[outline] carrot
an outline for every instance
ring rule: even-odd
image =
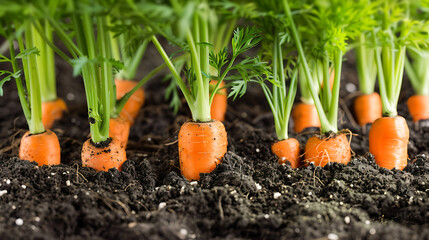
[[[335,76],[335,71],[334,69],[330,69],[331,72],[329,80],[329,85],[331,90],[332,90],[334,82]],[[322,80],[321,85],[322,90],[323,88],[323,86],[324,84]]]
[[[395,117],[383,117],[376,120],[371,126],[369,134],[369,152],[374,155],[376,163],[380,166],[389,169],[396,168],[402,170],[407,164],[407,147],[409,136],[409,130],[405,119],[399,115]]]
[[[25,133],[21,140],[20,148],[19,153],[19,158],[23,160],[34,161],[40,166],[45,165],[56,165],[61,163],[60,145],[57,137],[55,133],[47,129],[45,132],[38,134],[31,134],[29,131]]]
[[[414,122],[419,122],[417,121],[429,119],[429,96],[419,95],[413,95],[408,99],[407,103],[410,114],[412,117]]]
[[[326,137],[314,136],[309,139],[305,147],[305,162],[308,163],[313,162],[317,166],[324,166],[330,162],[336,162],[346,164],[350,161],[351,155],[351,149],[349,141],[346,134],[343,133],[332,136]]]
[[[53,125],[55,121],[61,119],[63,115],[63,112],[67,111],[67,106],[65,102],[61,98],[57,98],[57,99],[52,101],[42,102],[42,122],[45,128],[50,129]]]
[[[226,85],[222,81],[219,86],[220,90],[217,92],[213,98],[211,106],[211,112],[210,110],[211,117],[213,120],[224,121],[225,119],[225,115],[227,108],[227,92],[226,88],[222,88]],[[217,80],[213,80],[209,83],[212,85],[216,85],[218,81]]]
[[[314,127],[319,127],[319,129],[321,125],[315,105],[311,104],[299,103],[294,108],[292,112],[292,116],[294,123],[294,131],[296,132],[300,132],[304,130],[305,128]]]
[[[180,167],[182,175],[189,180],[200,180],[200,173],[208,173],[214,170],[217,164],[219,164],[227,150],[227,134],[222,122],[214,120],[210,122],[187,122],[183,124],[179,132],[178,144],[179,146],[179,153]]]
[[[140,88],[133,94],[132,94],[123,108],[120,114],[123,117],[128,120],[132,124],[133,124],[140,110],[140,109],[144,103],[144,89]],[[133,89],[138,83],[139,82],[117,79],[115,80],[116,88],[117,99],[118,99],[122,98],[125,94]]]
[[[288,160],[291,164],[292,169],[293,168],[297,168],[301,166],[301,162],[299,157],[300,153],[300,151],[299,142],[294,138],[290,138],[284,140],[275,142],[271,147],[273,153],[279,158],[278,162],[280,163],[278,164],[284,164]]]
[[[125,147],[126,147],[128,140],[130,128],[131,123],[122,116],[120,116],[116,118],[111,118],[109,122],[109,136],[112,137],[116,138],[122,142],[124,146]]]
[[[382,104],[381,99],[379,94],[375,92],[374,92],[370,94],[364,94],[360,96],[357,97],[354,102],[354,109],[357,120],[359,125],[363,126],[369,123],[372,123],[377,119],[382,117]]]
[[[107,171],[112,168],[116,168],[120,170],[123,163],[127,160],[126,156],[125,147],[123,143],[119,140],[115,138],[111,138],[107,141],[96,145],[95,146],[91,139],[86,140],[83,145],[81,155],[82,165],[93,168],[98,171]]]

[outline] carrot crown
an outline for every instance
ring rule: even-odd
[[[42,116],[41,103],[42,99],[41,88],[39,84],[40,70],[43,66],[38,66],[37,56],[41,52],[36,48],[37,32],[34,23],[28,18],[32,16],[24,16],[17,14],[27,7],[13,2],[5,2],[4,6],[6,10],[0,18],[0,34],[6,38],[9,43],[10,58],[0,54],[0,58],[2,62],[9,62],[12,66],[13,72],[1,70],[0,75],[5,76],[0,82],[0,95],[2,95],[1,87],[5,82],[14,78],[17,86],[20,102],[26,119],[28,124],[30,133],[33,134],[43,133],[45,130],[42,121]],[[16,54],[13,40],[17,40],[20,53]],[[22,60],[22,71],[18,66],[18,59]],[[24,74],[25,80],[25,89],[22,81],[22,73]]]
[[[393,117],[397,116],[397,105],[402,83],[407,48],[419,49],[421,47],[427,47],[429,43],[427,35],[429,31],[429,22],[414,20],[407,17],[410,9],[409,1],[395,1],[385,0],[380,14],[376,15],[380,27],[373,30],[373,41],[376,46],[375,50],[376,61],[378,72],[379,85],[383,108],[383,116]]]
[[[300,1],[283,0],[283,5],[288,21],[287,23],[296,46],[306,81],[318,113],[321,124],[321,133],[331,132],[338,132],[337,122],[339,94],[342,62],[343,56],[347,49],[347,40],[355,38],[363,31],[368,29],[367,19],[365,8],[366,4],[362,2],[331,0],[333,1],[315,1],[313,5],[309,6],[304,4]],[[293,8],[306,9],[293,18],[289,2],[291,2]],[[331,73],[331,68],[334,73],[334,78],[333,85],[331,90],[329,81]],[[295,25],[294,18],[298,18],[300,25],[299,33]],[[320,82],[316,78],[322,75],[322,82],[325,87],[321,88]],[[302,35],[304,40],[301,40],[300,35]]]

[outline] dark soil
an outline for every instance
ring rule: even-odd
[[[310,166],[294,170],[287,165],[279,165],[269,149],[274,137],[272,116],[257,86],[250,86],[247,96],[230,104],[225,125],[228,133],[229,147],[223,161],[212,173],[203,175],[199,182],[189,182],[180,175],[178,163],[177,134],[180,126],[190,116],[184,107],[177,116],[173,115],[161,93],[162,83],[157,78],[146,87],[147,100],[131,132],[127,153],[128,161],[124,163],[123,171],[98,172],[80,165],[80,149],[89,132],[82,82],[78,79],[71,79],[71,70],[63,63],[58,64],[59,80],[59,95],[67,101],[70,111],[54,128],[61,142],[63,164],[51,167],[42,167],[16,158],[20,139],[27,127],[20,109],[13,83],[6,83],[5,95],[0,100],[0,239],[366,239],[429,239],[429,159],[429,128],[410,124],[409,165],[402,171],[379,168],[368,151],[368,129],[357,128],[349,109],[355,94],[347,92],[356,84],[353,59],[351,55],[344,65],[344,83],[341,93],[340,124],[353,132],[352,145],[355,155],[349,165],[331,164],[323,168]],[[413,93],[405,81],[399,109],[401,115],[408,116],[404,100]],[[297,136],[302,145],[314,130]]]

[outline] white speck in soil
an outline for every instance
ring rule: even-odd
[[[66,96],[67,100],[71,101],[75,100],[75,95],[72,93],[68,93]]]
[[[327,237],[328,239],[329,240],[338,240],[339,238],[337,234],[331,233],[330,234],[329,233]]]
[[[37,222],[40,222],[40,217],[36,217],[33,219]]]
[[[8,178],[5,182],[7,182],[5,183],[9,185],[11,182]]]
[[[261,151],[259,150],[261,149],[257,148],[254,150],[258,153]]]
[[[152,141],[151,137],[149,137],[148,136],[147,141],[151,142],[149,141]]]
[[[229,193],[233,195],[237,193],[236,190],[233,190]]]
[[[311,196],[312,194],[312,192],[308,192],[308,196]]]
[[[30,228],[34,231],[38,230],[37,229],[37,227],[33,225],[31,225]]]
[[[24,222],[23,219],[19,218],[18,217],[15,221],[15,224],[18,226],[22,226]]]
[[[51,174],[52,176],[56,175],[56,173],[52,172]]]
[[[8,191],[6,190],[1,190],[0,193],[0,197],[4,195],[5,193],[6,195]]]
[[[185,186],[182,186],[180,190],[180,194],[183,194],[185,190]]]
[[[255,183],[255,185],[257,189],[257,190],[261,190],[262,188],[262,187],[259,183]]]
[[[277,192],[275,192],[273,196],[275,198],[273,199],[278,199],[281,195],[281,193]]]
[[[343,202],[339,202],[340,205],[343,205]]]
[[[189,183],[191,184],[190,185],[194,186],[198,184],[198,182],[197,181],[193,181]]]
[[[269,217],[269,214],[264,214],[264,218],[267,219],[269,219],[270,215]]]
[[[331,200],[333,197],[332,193],[329,197]]]
[[[369,230],[369,232],[372,236],[373,235],[376,233],[376,229],[372,228]]]
[[[345,87],[348,92],[351,93],[356,91],[356,85],[352,83],[347,83]]]
[[[187,235],[188,235],[188,231],[185,229],[180,229],[179,234],[179,238],[182,239],[186,239]]]
[[[190,239],[195,239],[196,237],[196,235],[195,234],[191,234],[189,235]]]
[[[158,210],[160,210],[166,207],[167,204],[165,202],[161,202],[160,204],[159,202]]]
[[[90,194],[89,192],[85,192],[85,193],[88,197]]]
[[[352,189],[354,185],[352,184],[350,184],[350,186]]]
[[[71,184],[70,180],[67,180],[66,183],[67,186],[70,186]]]
[[[76,199],[79,197],[76,195],[73,196],[75,200]]]
[[[367,219],[365,222],[366,225],[369,225],[370,223],[369,219],[368,221]]]
[[[316,218],[317,217],[319,220],[322,216],[319,214],[317,214]]]
[[[133,228],[138,224],[135,222],[130,222],[128,225],[129,228]]]
[[[170,185],[166,185],[168,186],[166,187],[169,192],[171,190],[171,186]]]
[[[347,224],[349,224],[351,220],[349,216],[347,216],[344,218],[344,222]]]
[[[14,205],[12,205],[12,209],[14,209],[15,211],[16,207],[15,205]]]
[[[22,190],[23,189],[26,189],[26,185],[21,185]]]
[[[291,175],[288,174],[287,177],[290,178],[291,178]]]

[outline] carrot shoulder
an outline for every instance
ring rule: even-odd
[[[223,121],[225,120],[225,116],[227,109],[227,92],[226,88],[223,88],[225,84],[224,83],[223,81],[219,86],[220,90],[215,95],[212,102],[211,109],[211,118],[214,120]],[[213,80],[209,83],[212,85],[216,85],[217,84],[217,80]]]
[[[324,166],[328,163],[332,162],[336,162],[346,164],[350,161],[351,157],[351,149],[350,145],[349,140],[346,134],[342,133],[333,136],[325,137],[314,136],[309,139],[305,147],[305,161],[307,164],[313,161],[316,166]]]
[[[317,111],[315,106],[312,104],[299,103],[293,108],[292,112],[292,116],[294,124],[294,131],[296,132],[300,132],[307,128],[312,127],[319,127],[319,129],[321,125]]]
[[[375,92],[371,93],[373,94],[365,94],[357,97],[354,102],[354,109],[357,121],[360,126],[363,126],[367,124],[372,123],[377,119],[382,117],[382,104],[381,99],[379,94]]]
[[[407,146],[409,138],[409,130],[406,122],[404,118],[400,116],[395,117],[383,117],[376,120],[371,126],[369,134],[369,152],[374,155],[376,163],[380,166],[389,169],[396,168],[402,170],[407,164]]]
[[[120,114],[123,117],[128,120],[132,124],[133,124],[138,115],[139,112],[141,108],[144,103],[144,92],[142,88],[140,88],[135,92],[134,92],[128,100],[126,104],[124,106]],[[118,99],[122,98],[125,94],[132,90],[138,83],[139,82],[117,79],[115,80],[117,95],[117,99]]]
[[[227,150],[227,134],[223,125],[222,122],[214,120],[215,121],[201,123],[193,122],[187,122],[183,124],[179,132],[178,144],[179,146],[179,153],[180,167],[182,175],[189,180],[200,180],[200,173],[208,173],[214,170],[217,164],[221,162],[223,157]]]
[[[61,119],[63,115],[64,112],[67,111],[67,106],[63,99],[60,98],[56,98],[58,99],[52,101],[42,102],[42,122],[45,128],[48,129],[52,128],[53,125],[55,121]]]
[[[291,138],[279,141],[273,143],[271,148],[273,153],[279,158],[278,162],[279,164],[283,164],[287,162],[288,160],[291,164],[292,169],[293,168],[297,168],[301,166],[301,163],[299,155],[300,155],[300,151],[299,142],[294,138]]]
[[[123,116],[120,116],[116,118],[110,118],[109,125],[109,136],[112,137],[116,138],[122,142],[125,147],[127,146],[129,136],[130,128],[131,123],[124,118]]]
[[[412,117],[414,122],[419,122],[417,121],[429,119],[429,96],[419,95],[413,95],[408,99],[407,103],[410,114]]]
[[[57,165],[61,163],[61,159],[60,146],[58,138],[55,133],[47,129],[45,132],[38,134],[30,134],[30,132],[26,132],[22,138],[21,141],[19,153],[19,158],[23,160],[34,161],[40,166],[45,165]]]
[[[125,147],[122,142],[115,138],[111,138],[110,142],[103,143],[103,146],[95,146],[90,139],[84,142],[81,153],[82,165],[93,168],[98,171],[107,171],[112,168],[116,168],[121,171],[122,164],[127,160],[126,156]]]

